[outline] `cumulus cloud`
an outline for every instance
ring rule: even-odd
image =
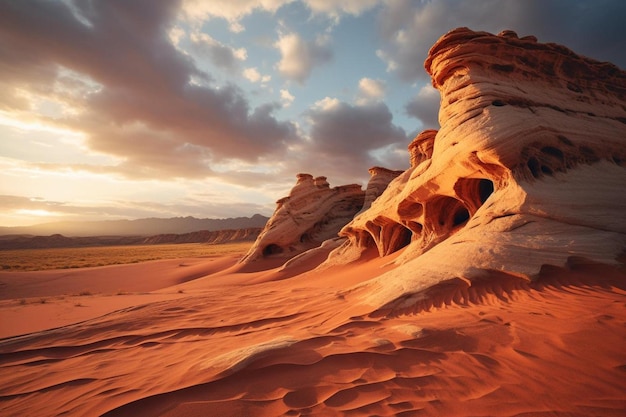
[[[260,82],[265,83],[270,81],[272,76],[268,75],[263,75],[256,69],[258,68],[251,67],[249,68],[245,68],[243,72],[243,76],[251,82],[253,83]]]
[[[183,14],[192,21],[199,22],[212,18],[222,18],[229,22],[229,27],[232,32],[238,33],[245,30],[241,20],[255,11],[265,11],[273,14],[282,7],[296,1],[294,0],[209,0],[184,0],[182,7]],[[342,15],[348,15],[357,16],[379,4],[381,0],[302,0],[303,4],[315,15],[323,15],[337,22]]]
[[[85,144],[92,150],[114,156],[125,162],[115,167],[119,173],[129,177],[200,177],[212,174],[211,165],[220,161],[241,160],[253,162],[263,157],[282,155],[289,144],[298,139],[294,123],[278,121],[273,115],[278,105],[270,104],[252,108],[239,88],[228,84],[219,88],[210,86],[211,76],[198,69],[193,60],[173,46],[168,29],[177,13],[176,2],[164,1],[104,2],[75,2],[75,6],[89,22],[89,26],[79,20],[65,2],[33,1],[26,2],[1,2],[0,7],[0,49],[2,57],[0,68],[0,87],[5,92],[0,99],[0,106],[13,110],[16,91],[69,103],[78,111],[55,119],[56,125],[84,133],[86,138]],[[65,75],[69,72],[97,87],[73,93],[72,78]],[[225,66],[238,56],[231,50],[220,58]],[[203,84],[191,83],[193,78],[204,80]],[[28,111],[29,102],[23,104]]]
[[[314,111],[321,111],[326,112],[338,107],[341,103],[337,98],[327,97],[323,98],[323,99],[316,101],[312,107]]]
[[[371,166],[384,164],[387,159],[385,150],[392,151],[395,146],[399,146],[405,149],[409,141],[405,131],[393,123],[393,117],[387,106],[381,102],[354,105],[326,97],[308,112],[311,123],[310,140],[302,151],[308,161],[299,161],[304,167],[309,166],[313,168],[326,167],[327,172],[332,172],[344,179],[355,178],[361,178],[368,175],[365,170]]]
[[[405,109],[407,114],[421,121],[424,129],[429,128],[439,129],[438,112],[440,104],[440,96],[439,91],[434,88],[430,85],[426,85],[406,104]]]
[[[183,14],[187,16],[189,19],[201,22],[212,17],[222,18],[228,21],[230,25],[230,30],[237,33],[245,30],[244,26],[240,23],[241,19],[256,10],[263,10],[272,13],[276,12],[280,7],[293,1],[294,0],[239,0],[235,1],[229,0],[184,0],[182,7]]]
[[[247,52],[245,48],[232,48],[217,41],[205,33],[198,32],[190,34],[190,41],[193,49],[198,55],[205,56],[217,67],[227,70],[235,70],[239,62],[244,61],[247,57]],[[180,36],[179,32],[170,32],[170,37]]]
[[[313,41],[308,41],[303,39],[296,33],[290,33],[286,34],[281,34],[275,46],[280,52],[281,58],[277,65],[278,71],[287,78],[303,84],[310,75],[315,66],[319,66],[330,61],[333,57],[328,37],[319,37]]]
[[[386,83],[382,80],[375,80],[370,78],[364,77],[359,81],[358,90],[358,98],[359,102],[364,103],[370,100],[381,100],[385,96],[386,90]]]
[[[357,16],[377,5],[381,1],[377,0],[344,0],[340,1],[334,0],[304,0],[306,4],[314,14],[324,14],[332,18],[337,19],[343,14]]]
[[[419,2],[402,0],[385,3],[378,17],[379,30],[385,45],[377,54],[387,64],[388,70],[395,71],[405,81],[425,80],[427,76],[420,64],[424,62],[429,49],[442,34],[457,27],[466,26],[472,29],[497,33],[505,29],[515,30],[521,36],[532,34],[538,37],[540,42],[555,42],[564,44],[578,53],[602,60],[609,60],[622,67],[626,67],[626,51],[623,47],[623,41],[626,37],[626,27],[623,23],[623,18],[626,14],[626,2],[618,0],[606,0],[591,2],[584,0],[538,0],[516,1],[488,0],[465,2],[450,0]]]
[[[281,89],[280,92],[281,101],[284,107],[288,107],[292,104],[295,99],[295,97],[286,89]]]

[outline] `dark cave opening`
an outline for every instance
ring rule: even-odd
[[[464,207],[463,206],[459,207],[458,207],[454,213],[453,218],[453,227],[456,227],[462,225],[468,221],[470,217],[469,211]]]
[[[485,179],[480,179],[478,186],[479,192],[479,196],[481,204],[484,204],[485,202],[491,195],[494,191],[494,184],[491,180]]]
[[[275,244],[268,244],[263,250],[263,256],[267,257],[272,255],[281,254],[284,250],[279,246]]]

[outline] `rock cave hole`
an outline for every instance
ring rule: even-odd
[[[469,212],[465,207],[461,206],[456,209],[453,216],[453,227],[456,227],[455,228],[464,224],[469,220],[470,216]]]
[[[381,234],[381,232],[382,228],[378,225],[371,221],[367,221],[365,226],[368,231],[374,239],[376,241],[377,241]]]
[[[494,191],[494,183],[490,180],[486,178],[459,178],[454,186],[454,189],[458,199],[463,202],[465,208],[469,211],[469,215],[472,215],[484,204]]]
[[[403,221],[404,226],[411,230],[412,234],[412,240],[414,240],[421,235],[423,229],[423,225],[417,222],[413,221]]]
[[[268,256],[280,254],[283,252],[283,249],[279,246],[275,244],[268,244],[263,250],[263,256]]]
[[[491,195],[494,191],[494,184],[491,180],[485,179],[480,179],[479,182],[478,186],[479,192],[479,196],[481,205],[485,203],[485,202]]]
[[[548,146],[541,148],[541,151],[545,154],[558,159],[562,162],[564,160],[564,156],[562,151],[557,148]]]
[[[403,219],[414,219],[418,217],[422,214],[423,210],[422,204],[407,199],[401,202],[398,206],[397,212],[399,216]]]
[[[527,165],[530,171],[531,175],[535,178],[539,178],[541,175],[541,167],[539,162],[536,158],[532,157],[527,161]]]
[[[393,253],[405,247],[411,243],[412,239],[412,231],[399,224],[395,223],[395,224],[389,226],[388,239],[387,246],[384,252],[384,255],[388,255]]]
[[[467,207],[462,202],[455,198],[443,196],[438,201],[433,204],[432,209],[439,214],[438,221],[438,225],[444,230],[450,230],[455,229],[464,224],[470,219],[470,213]]]
[[[553,176],[553,172],[551,168],[545,165],[541,165],[541,170],[543,174],[551,176],[552,174]]]
[[[363,248],[367,248],[367,249],[376,247],[375,242],[371,234],[365,231],[361,232],[363,233],[357,233],[356,236],[357,246]]]

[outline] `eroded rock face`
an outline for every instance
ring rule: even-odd
[[[579,56],[563,46],[537,43],[534,37],[519,38],[510,30],[497,35],[460,28],[445,35],[431,48],[425,67],[441,95],[440,130],[422,132],[410,146],[411,168],[395,179],[381,196],[340,232],[349,240],[333,252],[326,265],[350,262],[368,248],[376,248],[381,257],[407,247],[395,261],[398,267],[380,277],[371,292],[371,303],[392,308],[403,308],[419,299],[420,290],[451,279],[469,282],[503,272],[532,280],[544,265],[560,266],[583,258],[606,263],[616,263],[616,257],[626,249],[626,116],[626,73],[613,65]]]
[[[365,193],[358,184],[339,186],[331,188],[325,176],[314,178],[311,174],[297,174],[297,183],[291,190],[288,196],[277,201],[277,208],[250,250],[242,260],[241,263],[249,263],[263,258],[276,257],[289,259],[307,250],[318,246],[327,239],[336,238],[339,230],[348,223],[363,206]]]
[[[410,163],[411,167],[415,167],[425,161],[431,159],[433,151],[434,141],[438,130],[428,129],[418,134],[408,146],[410,157]]]
[[[362,211],[364,211],[370,208],[372,203],[382,194],[392,180],[404,172],[402,171],[396,171],[381,167],[376,166],[369,169],[369,172],[371,176],[366,188],[365,199]]]

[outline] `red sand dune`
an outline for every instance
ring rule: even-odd
[[[381,273],[391,256],[353,266],[305,274],[283,280],[278,270],[242,273],[233,268],[147,294],[74,296],[20,306],[10,292],[3,292],[2,317],[16,322],[13,327],[3,327],[3,335],[14,334],[19,324],[40,323],[40,331],[0,341],[0,408],[3,416],[34,415],[180,416],[375,415],[586,415],[619,416],[626,410],[625,291],[623,271],[597,265],[582,265],[573,270],[550,269],[533,285],[516,278],[504,278],[468,289],[458,282],[434,289],[416,311],[379,312],[362,303],[358,283]],[[137,277],[152,277],[165,286],[181,279],[180,273],[164,264],[164,275],[154,274],[152,262],[113,269],[111,287]],[[86,269],[32,288],[52,294],[55,288],[71,288],[78,281],[99,277],[99,269]],[[50,317],[50,309],[77,300],[88,306],[108,306],[108,313],[82,322],[89,307],[71,307],[72,313]],[[211,270],[210,264],[229,266],[233,258],[212,261],[198,260],[194,268]],[[10,289],[17,277],[2,274],[0,278]],[[264,282],[247,284],[260,276]],[[126,305],[121,310],[116,298]],[[37,280],[35,272],[28,279]]]

